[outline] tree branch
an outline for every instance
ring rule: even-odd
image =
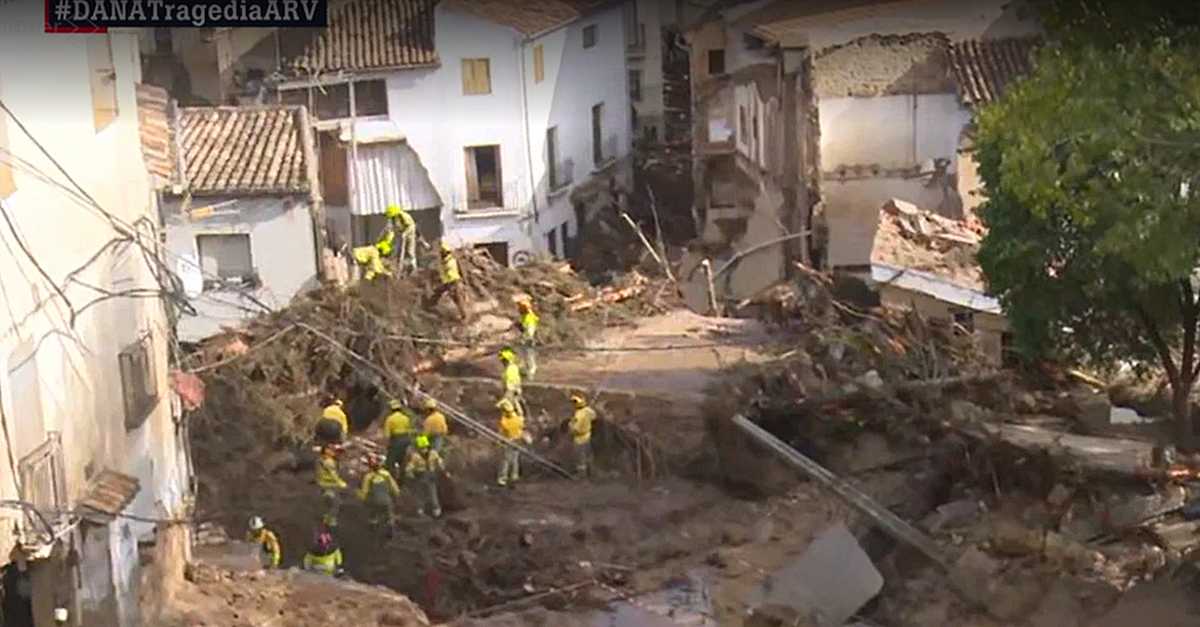
[[[1197,332],[1197,305],[1189,277],[1179,280],[1181,299],[1181,310],[1183,318],[1184,335],[1183,340],[1183,351],[1180,366],[1186,378],[1185,383],[1189,384],[1195,381],[1200,365],[1195,362],[1195,347]]]
[[[1182,383],[1181,374],[1173,359],[1168,345],[1162,336],[1153,320],[1140,304],[1134,303],[1132,307],[1147,333],[1151,342],[1158,353],[1165,369],[1169,380],[1175,384]]]

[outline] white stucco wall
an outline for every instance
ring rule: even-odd
[[[547,233],[566,223],[571,237],[578,232],[575,213],[569,202],[570,191],[593,176],[606,177],[617,174],[612,169],[594,166],[592,147],[592,106],[603,102],[602,134],[605,140],[607,164],[622,160],[630,154],[632,140],[631,113],[625,59],[625,35],[622,10],[619,6],[580,20],[526,44],[524,52],[529,99],[529,133],[532,152],[532,170],[537,192],[538,218],[535,227],[535,245],[544,253]],[[557,127],[559,162],[570,161],[573,165],[573,184],[553,191],[548,189],[546,131],[551,127]],[[533,51],[536,44],[544,46],[545,80],[535,84],[533,72]],[[597,27],[596,45],[586,50],[582,45],[582,30],[591,24]]]
[[[250,235],[251,259],[263,286],[250,294],[272,308],[284,307],[299,292],[317,286],[317,260],[311,219],[307,203],[299,202],[286,210],[281,197],[205,197],[193,199],[193,207],[235,201],[232,205],[222,206],[215,211],[236,211],[236,215],[218,215],[191,222],[179,213],[179,200],[171,200],[164,204],[163,212],[166,222],[167,248],[178,257],[199,260],[197,236],[207,234],[246,234]],[[239,322],[254,315],[239,307],[257,310],[255,305],[232,290],[217,289],[205,292],[190,301],[200,315],[181,317],[177,330],[182,341],[195,341],[219,332],[222,326],[237,326]],[[187,263],[177,258],[177,263]]]
[[[179,446],[172,417],[167,378],[167,341],[170,331],[160,300],[153,298],[114,298],[98,302],[99,293],[82,282],[111,291],[157,287],[139,249],[132,246],[113,246],[79,269],[118,235],[111,224],[71,192],[64,176],[5,115],[0,114],[7,136],[7,149],[29,163],[15,171],[16,192],[1,201],[24,243],[49,279],[23,253],[5,223],[0,232],[0,400],[11,430],[38,429],[62,432],[67,494],[72,503],[86,491],[90,476],[106,467],[138,476],[144,492],[152,495],[151,510],[131,512],[151,517],[178,511],[185,485],[166,485],[180,476],[167,470],[177,463]],[[87,58],[87,41],[101,35],[43,35],[43,8],[29,3],[0,4],[0,98],[46,149],[99,204],[123,223],[146,222],[141,238],[147,247],[155,247],[157,219],[138,141],[134,83],[141,78],[135,35],[111,33],[119,116],[99,132],[94,127]],[[154,378],[161,399],[139,428],[126,430],[117,354],[146,331],[153,335]],[[37,369],[37,389],[21,391],[38,396],[42,415],[15,415],[9,370],[31,350]],[[122,581],[131,580],[138,563],[115,555],[113,567]],[[0,499],[18,497],[5,460],[0,477]],[[0,536],[0,563],[8,561],[11,538]],[[10,512],[0,510],[0,529],[7,534]],[[0,437],[0,461],[9,459],[6,441]],[[70,305],[58,296],[51,282],[63,288]],[[50,591],[35,588],[35,594],[48,600]],[[77,281],[67,282],[67,275],[78,270]],[[74,589],[69,582],[51,581],[55,584]],[[28,451],[10,451],[18,459]],[[73,327],[70,309],[77,311]],[[46,175],[59,184],[43,182]]]
[[[663,60],[662,28],[664,24],[664,19],[672,19],[673,7],[667,7],[671,3],[660,0],[635,0],[637,9],[637,20],[644,32],[643,46],[635,53],[631,52],[628,59],[628,68],[641,71],[641,100],[634,103],[638,111],[639,125],[642,129],[652,125],[658,129],[658,138],[663,136],[663,121],[664,109],[662,64]]]

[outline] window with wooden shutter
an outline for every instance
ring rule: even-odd
[[[597,41],[597,25],[590,25],[583,28],[582,33],[582,47],[586,49],[594,47]]]
[[[535,83],[541,83],[545,77],[544,50],[544,46],[541,44],[537,44],[533,50],[533,71]]]
[[[485,209],[503,207],[503,192],[499,145],[468,147],[464,149],[468,201],[467,209]]]
[[[118,115],[118,105],[116,85],[116,73],[112,53],[110,35],[89,35],[87,55],[90,76],[89,78],[95,129],[98,132],[108,126]]]
[[[463,89],[464,95],[483,95],[491,93],[490,69],[489,59],[485,58],[462,59]]]
[[[125,348],[119,353],[118,358],[125,412],[125,424],[127,429],[135,429],[141,426],[157,404],[160,396],[154,368],[152,337],[148,334],[141,339]]]

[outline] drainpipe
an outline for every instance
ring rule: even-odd
[[[318,174],[317,157],[314,145],[314,135],[311,121],[306,107],[302,106],[299,109],[299,123],[302,148],[306,163],[306,175],[308,179],[310,188],[308,197],[310,210],[310,217],[313,227],[317,277],[319,281],[324,282],[327,278],[324,264],[323,253],[326,247],[324,210],[323,203],[318,183]]]
[[[347,83],[349,95],[351,133],[351,158],[348,166],[349,172],[349,206],[352,224],[357,208],[357,146],[356,129],[357,123],[355,90],[353,79]],[[353,242],[353,232],[350,238]]]
[[[530,134],[531,126],[529,118],[528,87],[527,76],[524,61],[525,57],[524,53],[528,44],[532,39],[527,38],[522,40],[517,50],[520,73],[521,89],[522,121],[523,127],[524,143],[527,161],[527,170],[530,187],[530,199],[534,221],[536,224],[539,218],[538,203],[537,197],[538,193],[533,169],[532,146]],[[530,236],[531,246],[536,247],[535,239],[532,234],[532,226],[530,226]]]

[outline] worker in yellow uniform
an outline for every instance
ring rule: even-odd
[[[424,516],[427,512],[434,518],[439,518],[442,513],[438,492],[438,475],[445,470],[444,463],[438,452],[432,449],[428,436],[421,434],[414,439],[414,446],[409,455],[405,470],[408,477],[415,480],[424,493],[425,504],[418,509],[418,514]]]
[[[347,484],[340,476],[337,457],[340,452],[339,448],[328,444],[322,447],[319,460],[316,466],[315,478],[324,506],[324,521],[331,527],[337,526],[337,519],[340,508],[340,491],[347,489]]]
[[[517,410],[515,405],[509,398],[502,398],[496,405],[500,411],[499,430],[501,436],[507,441],[515,445],[525,442],[527,438],[524,426],[524,418]],[[502,487],[514,485],[519,479],[519,450],[511,446],[504,446],[502,453],[502,458],[497,478],[497,484]]]
[[[375,244],[356,247],[351,251],[354,259],[364,269],[363,280],[371,281],[380,275],[391,276],[391,272],[386,267],[383,262],[384,257],[390,256],[393,246],[392,241],[385,238]]]
[[[252,516],[249,521],[249,531],[247,535],[247,541],[259,544],[259,556],[261,565],[265,569],[278,569],[281,559],[281,546],[277,536],[274,532],[266,528],[262,518],[258,516]]]
[[[500,350],[498,356],[503,368],[501,377],[504,391],[504,397],[512,402],[517,412],[523,416],[527,415],[527,408],[524,401],[522,387],[522,377],[515,352],[509,347],[505,347]]]
[[[376,529],[383,527],[388,538],[393,535],[395,515],[395,499],[400,495],[400,487],[383,463],[379,455],[371,454],[368,458],[368,471],[363,477],[358,496],[368,507],[368,520],[370,525]]]
[[[318,421],[316,428],[317,439],[322,444],[342,442],[348,435],[349,421],[344,409],[343,400],[329,395],[326,399],[321,417]]]
[[[450,293],[457,309],[461,320],[467,320],[466,307],[461,274],[458,262],[448,242],[443,239],[440,243],[440,274],[441,282],[426,302],[426,308],[431,308],[439,302],[443,295]]]
[[[397,231],[400,236],[400,247],[398,259],[402,267],[407,265],[409,270],[415,272],[417,268],[416,247],[416,238],[417,232],[416,223],[412,216],[404,208],[394,204],[386,207],[385,214],[388,220],[387,231],[394,238]]]
[[[407,453],[413,433],[412,417],[404,410],[403,404],[398,400],[391,400],[389,406],[391,411],[385,419],[383,427],[388,443],[386,460],[384,464],[389,472],[398,473],[407,458]]]
[[[423,422],[422,433],[429,438],[431,448],[440,455],[443,453],[448,436],[448,425],[446,417],[439,409],[437,400],[431,397],[425,400],[423,405],[427,413]]]
[[[531,298],[527,297],[518,301],[518,307],[520,314],[521,346],[522,352],[521,359],[525,368],[525,376],[532,380],[537,370],[536,355],[536,336],[540,319],[534,309]]]
[[[323,527],[318,533],[309,552],[303,557],[303,570],[310,571],[336,577],[343,575],[343,559],[342,554],[331,530]]]
[[[569,423],[569,429],[572,436],[574,453],[575,469],[581,476],[586,476],[590,473],[591,465],[591,443],[592,427],[596,417],[595,411],[588,405],[586,397],[581,393],[576,393],[570,396],[574,411]]]

